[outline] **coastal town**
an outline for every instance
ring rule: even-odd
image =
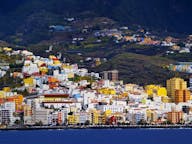
[[[33,126],[47,126],[51,127],[56,126],[72,126],[91,125],[95,126],[104,125],[144,125],[148,124],[153,125],[160,125],[191,124],[192,120],[192,98],[191,94],[192,86],[192,79],[186,80],[178,77],[174,77],[166,81],[166,86],[156,85],[153,84],[142,86],[132,83],[125,83],[119,79],[119,74],[118,70],[114,70],[104,71],[100,73],[90,72],[85,68],[79,68],[77,64],[66,63],[59,59],[57,56],[51,55],[47,58],[34,55],[32,52],[25,50],[17,50],[7,47],[1,48],[1,52],[4,56],[13,57],[19,57],[15,61],[15,65],[21,65],[21,69],[13,68],[9,74],[12,81],[22,80],[13,87],[3,87],[0,93],[0,120],[1,128]],[[1,63],[1,77],[4,77],[11,68],[10,64]]]

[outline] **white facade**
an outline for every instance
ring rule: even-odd
[[[98,104],[97,109],[102,111],[103,112],[107,111],[108,110],[109,110],[113,113],[119,112],[123,112],[124,111],[124,107],[119,105],[99,105]]]

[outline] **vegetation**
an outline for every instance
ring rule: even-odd
[[[93,18],[96,17],[108,17],[117,21],[123,24],[127,24],[130,26],[134,24],[145,26],[158,30],[165,31],[192,33],[191,22],[184,19],[191,19],[191,13],[192,1],[166,0],[157,0],[159,1],[149,0],[145,1],[141,0],[109,0],[85,0],[81,1],[77,0],[51,0],[47,1],[41,0],[7,0],[1,3],[0,8],[0,16],[1,20],[0,27],[0,39],[9,40],[15,43],[15,44],[19,43],[21,44],[36,43],[41,40],[49,39],[50,37],[48,30],[48,25],[59,24],[63,25],[68,24],[62,19],[65,17]],[[22,36],[17,34],[17,33],[22,34]]]
[[[120,72],[120,79],[124,80],[125,83],[136,83],[141,85],[152,84],[160,84],[165,85],[166,80],[169,78],[176,76],[180,76],[184,78],[188,77],[184,74],[172,72],[164,68],[164,66],[168,64],[173,62],[173,60],[157,56],[148,56],[130,53],[124,53],[126,54],[121,54],[116,56],[106,63],[94,69],[94,70],[99,72],[102,71],[107,70],[118,69]]]
[[[177,53],[173,54],[170,54],[166,56],[167,58],[179,61],[184,62],[192,62],[192,53]]]

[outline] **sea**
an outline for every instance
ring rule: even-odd
[[[191,144],[192,142],[192,129],[69,129],[65,130],[30,130],[18,131],[14,130],[10,131],[0,131],[0,144]]]

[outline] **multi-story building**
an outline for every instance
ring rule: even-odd
[[[187,88],[187,82],[180,78],[174,78],[167,80],[167,90],[168,96],[170,96],[174,102],[175,99],[175,91],[178,90],[186,90]]]
[[[69,125],[75,125],[79,123],[79,115],[78,114],[74,114],[72,115],[68,115],[68,116],[67,120]]]
[[[33,111],[32,116],[32,121],[34,124],[37,123],[41,123],[43,125],[48,125],[49,123],[49,110],[45,109],[37,109]]]
[[[168,112],[167,115],[167,120],[174,124],[181,122],[183,119],[183,112]]]
[[[190,95],[191,95],[189,90],[176,90],[175,93],[175,103],[186,102],[190,100]]]
[[[142,121],[147,121],[147,114],[145,110],[139,109],[133,109],[135,110],[130,110],[127,115],[127,119],[129,120],[131,124],[137,124]]]
[[[81,124],[85,124],[88,120],[90,123],[90,119],[91,119],[88,113],[84,112],[80,112],[79,115],[79,123]]]
[[[15,102],[6,102],[3,104],[2,113],[2,118],[4,119],[4,123],[6,121],[7,122],[9,118],[9,124],[14,124],[14,123],[16,119],[17,118],[13,116],[15,115],[13,115],[16,109],[15,108]]]
[[[146,111],[147,115],[147,122],[152,123],[156,122],[158,118],[157,112],[154,110],[148,110]]]
[[[4,125],[9,125],[11,120],[11,116],[9,115],[11,115],[9,110],[0,110],[0,123]]]
[[[49,123],[49,115],[50,111],[46,109],[44,109],[41,107],[41,103],[37,100],[33,100],[35,101],[32,101],[31,105],[32,115],[32,123],[40,123],[44,125],[48,125]]]
[[[103,79],[105,80],[118,81],[118,72],[119,74],[118,70],[112,70],[110,71],[105,71],[101,73]]]
[[[100,112],[104,112],[109,110],[110,111],[113,113],[119,112],[123,112],[124,111],[124,107],[121,105],[98,105],[98,107],[96,107],[100,110],[102,111]]]
[[[24,124],[27,125],[32,125],[32,110],[30,105],[24,104],[26,105],[23,105],[24,119]]]
[[[190,89],[192,92],[192,75],[189,80]]]
[[[100,115],[98,111],[94,110],[95,111],[91,111],[90,114],[91,118],[90,119],[91,121],[90,122],[95,125],[99,124],[99,117]]]

